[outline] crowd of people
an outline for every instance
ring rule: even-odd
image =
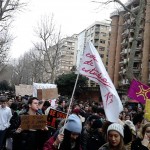
[[[0,150],[58,150],[56,149],[65,150],[150,150],[150,123],[144,117],[144,107],[140,106],[134,108],[128,105],[124,105],[124,111],[119,114],[118,122],[113,123],[108,121],[105,115],[105,111],[100,103],[96,102],[89,103],[88,101],[73,101],[70,109],[68,110],[69,102],[70,101],[66,101],[65,97],[60,96],[56,101],[54,106],[52,108],[50,101],[39,100],[35,97],[27,97],[29,96],[21,97],[21,96],[14,98],[8,97],[2,94],[0,97]],[[21,115],[48,115],[51,108],[67,113],[69,111],[69,115],[66,122],[63,118],[57,118],[56,123],[57,124],[55,129],[45,124],[45,128],[36,130],[35,129],[23,130],[20,125],[21,125]]]

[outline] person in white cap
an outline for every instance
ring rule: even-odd
[[[107,130],[107,138],[108,142],[98,149],[101,150],[126,150],[125,146],[123,141],[124,133],[123,125],[117,123],[113,123],[110,125],[109,126]]]

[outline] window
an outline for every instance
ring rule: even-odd
[[[101,58],[104,58],[104,54],[100,54]]]
[[[101,25],[100,28],[102,29],[106,29],[106,26]]]
[[[101,36],[106,37],[106,33],[105,32],[101,32]]]
[[[99,49],[100,51],[104,51],[105,49],[105,47],[100,46]]]
[[[105,40],[100,39],[100,43],[105,44]]]

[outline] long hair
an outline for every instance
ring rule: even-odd
[[[144,134],[145,134],[147,128],[150,127],[150,123],[145,124],[142,128],[141,135],[142,133],[141,138],[144,138]]]
[[[126,150],[123,139],[123,138],[119,133],[120,137],[120,142],[118,146],[117,145],[116,150]],[[110,150],[115,148],[109,143],[109,146]]]
[[[60,149],[63,150],[71,150],[71,132],[66,129],[64,129],[64,139],[60,146]],[[75,141],[75,148],[74,146],[73,150],[80,150],[80,134],[79,136]]]

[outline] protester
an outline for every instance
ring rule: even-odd
[[[45,131],[32,129],[27,130],[23,130],[20,128],[19,127],[16,131],[16,136],[14,138],[13,146],[13,150],[41,150],[43,146],[43,143],[42,142],[46,135],[43,136],[43,132]],[[35,97],[33,97],[29,99],[28,104],[28,110],[22,115],[40,115],[36,112],[38,111],[38,106],[39,100]]]
[[[150,148],[150,123],[145,124],[142,128],[141,134],[141,138],[137,138],[136,140],[132,142],[131,146],[131,150],[149,150]]]
[[[65,97],[59,97],[58,105],[56,109],[59,111],[61,111],[65,112],[65,108],[66,102],[64,98]]]
[[[80,119],[77,115],[73,114],[72,114],[68,117],[66,125],[64,127],[64,133],[62,133],[62,129],[63,131],[62,127],[61,130],[57,131],[44,145],[44,146],[43,150],[57,150],[60,144],[60,150],[81,150],[80,141],[80,136],[82,128],[81,120]]]
[[[136,114],[133,118],[133,124],[135,125],[136,131],[136,137],[139,137],[140,135],[141,130],[140,132],[140,130],[144,120],[143,113],[139,113],[141,114]]]
[[[110,125],[107,130],[107,135],[108,143],[104,144],[103,146],[98,149],[101,150],[126,150],[123,140],[124,135],[123,126],[117,123],[114,123]]]
[[[132,121],[128,120],[127,119],[124,123],[124,143],[127,150],[131,150],[131,144],[134,139],[135,141],[136,136],[136,132],[135,127]]]
[[[82,133],[81,140],[82,150],[92,150],[90,149],[99,150],[97,149],[101,146],[105,143],[104,137],[102,131],[102,124],[103,126],[101,119],[100,121],[100,117],[96,115],[92,115],[89,119],[89,121],[85,128],[84,128]]]
[[[7,98],[4,96],[0,96],[0,149],[5,146],[5,141],[4,141],[7,129],[10,125],[10,124],[9,122],[12,116],[11,110],[8,106],[7,108]]]

